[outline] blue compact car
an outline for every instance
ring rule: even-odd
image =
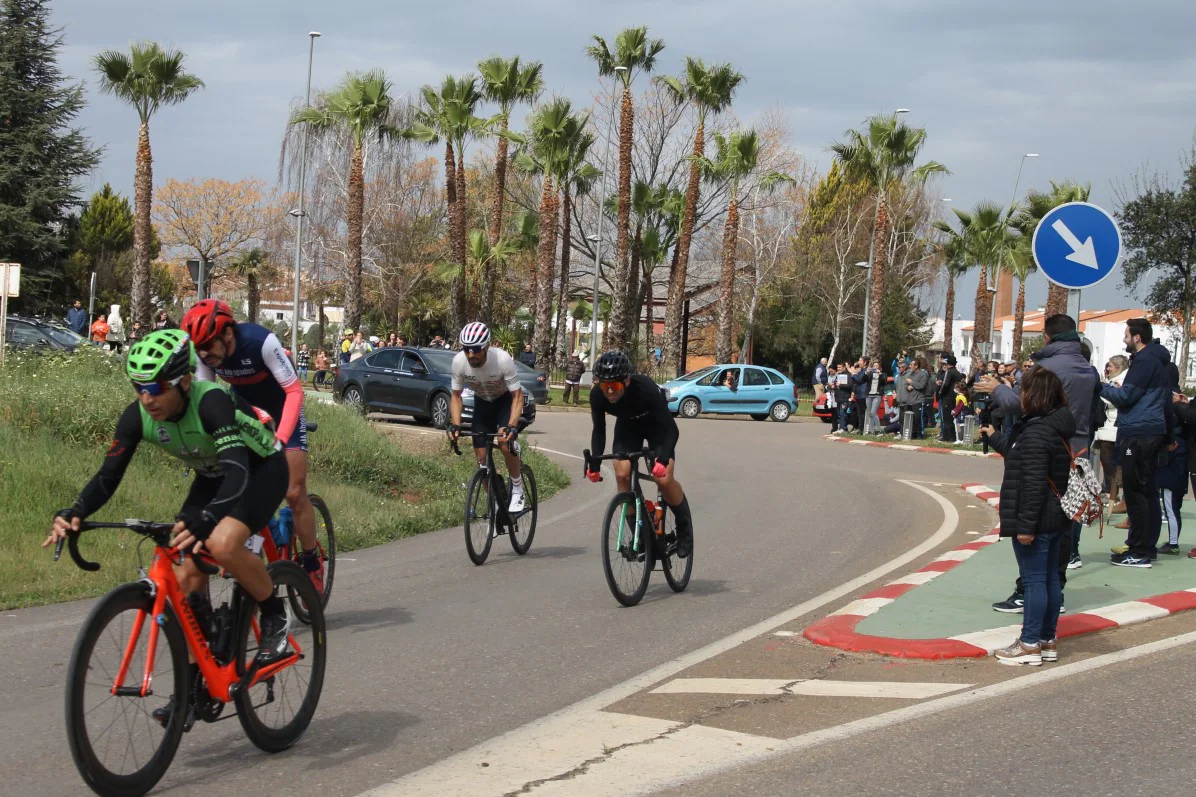
[[[797,410],[797,396],[795,384],[786,376],[770,368],[754,365],[726,364],[706,367],[687,374],[664,385],[670,411],[685,418],[694,418],[703,413],[730,414],[745,414],[760,422],[769,418],[778,422],[785,422]]]

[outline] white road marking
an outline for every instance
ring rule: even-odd
[[[801,633],[794,631],[774,631],[772,635],[779,637],[792,637],[799,636]]]
[[[541,452],[545,452],[579,460],[584,460],[583,456],[571,453],[564,452],[536,445],[535,444],[534,449]]]
[[[680,678],[669,682],[653,690],[651,694],[696,694],[789,695],[801,696],[912,699],[927,699],[972,687],[966,683],[894,682],[787,679]]]

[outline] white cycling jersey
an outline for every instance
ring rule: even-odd
[[[514,361],[510,354],[492,346],[488,350],[486,363],[478,369],[470,365],[464,352],[458,352],[452,361],[451,378],[452,391],[461,391],[467,388],[473,390],[477,398],[487,401],[494,401],[501,398],[506,394],[520,391],[521,387]]]

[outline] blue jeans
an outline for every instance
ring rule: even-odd
[[[1038,533],[1030,545],[1024,545],[1012,537],[1013,550],[1019,566],[1019,570],[1024,592],[1024,608],[1021,641],[1030,645],[1056,638],[1058,619],[1062,602],[1062,590],[1059,573],[1059,562],[1062,534],[1043,535]]]
[[[865,429],[869,429],[875,432],[880,427],[881,423],[878,414],[883,397],[876,395],[869,395],[867,398],[867,414],[865,422]]]

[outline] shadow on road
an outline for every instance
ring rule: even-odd
[[[372,609],[359,609],[344,611],[338,611],[327,616],[326,624],[327,630],[335,630],[348,627],[355,633],[408,624],[413,621],[413,616],[410,611],[399,607],[379,607]]]

